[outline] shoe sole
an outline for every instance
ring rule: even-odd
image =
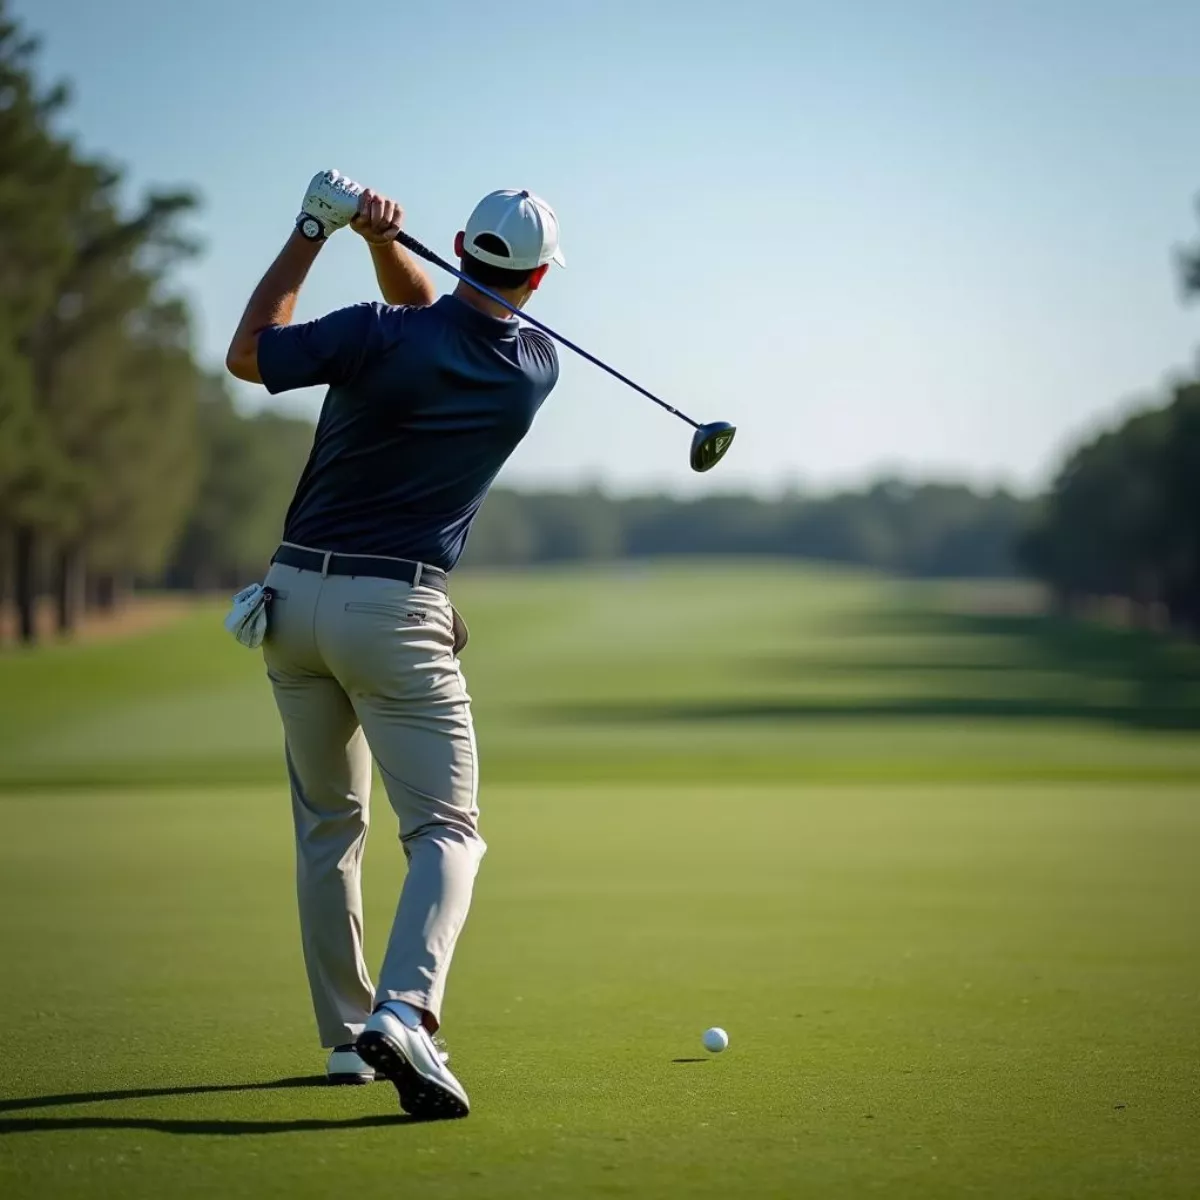
[[[410,1115],[421,1120],[454,1119],[468,1116],[469,1108],[453,1093],[425,1077],[413,1067],[397,1045],[383,1034],[376,1031],[363,1031],[354,1047],[361,1058],[396,1087],[401,1108]]]
[[[378,1081],[381,1077],[375,1074],[338,1073],[340,1074],[327,1074],[328,1084],[335,1086],[351,1086],[366,1085]]]

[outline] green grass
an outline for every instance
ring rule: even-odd
[[[1200,649],[1160,644],[1148,635],[1083,628],[1026,616],[993,616],[963,611],[961,589],[900,584],[857,573],[818,572],[767,564],[731,569],[682,565],[611,572],[571,570],[467,576],[454,591],[473,633],[464,661],[475,702],[485,769],[490,782],[628,782],[730,779],[778,782],[953,780],[1195,781],[1200,775]],[[279,778],[280,736],[259,658],[236,647],[220,627],[221,608],[207,608],[183,624],[137,640],[0,657],[0,790],[114,783],[274,782]],[[992,587],[985,593],[1003,602],[1008,592]]]
[[[465,658],[485,747],[484,832],[491,846],[451,980],[446,1031],[475,1110],[467,1122],[417,1126],[399,1120],[391,1088],[325,1089],[295,932],[289,818],[271,701],[258,663],[213,627],[213,611],[133,641],[0,657],[0,1197],[320,1197],[344,1193],[440,1197],[909,1196],[1193,1197],[1200,1192],[1200,876],[1200,670],[1194,650],[1138,635],[981,610],[976,593],[764,566],[739,573],[680,565],[615,576],[571,571],[465,579],[456,592],[474,634]],[[377,963],[404,865],[381,794],[367,864],[367,940]],[[705,1056],[698,1035],[712,1023],[731,1031],[728,1053]]]

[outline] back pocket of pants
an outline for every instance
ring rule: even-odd
[[[411,609],[379,603],[361,602],[346,602],[343,609],[348,613],[364,613],[385,616],[401,622],[416,625],[427,623],[429,615],[428,611],[423,609]]]

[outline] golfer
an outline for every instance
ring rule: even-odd
[[[438,300],[423,269],[393,240],[403,216],[397,203],[327,171],[313,179],[291,236],[253,292],[225,360],[232,375],[278,393],[320,384],[328,387],[311,449],[265,583],[273,594],[263,655],[282,721],[294,816],[301,939],[316,1020],[333,1082],[392,1081],[404,1111],[421,1118],[466,1116],[469,1098],[432,1039],[440,1024],[446,980],[485,846],[478,829],[478,766],[470,703],[458,657],[468,634],[449,598],[447,584],[484,497],[558,379],[554,344],[465,283]],[[526,191],[496,191],[481,200],[454,242],[463,273],[520,307],[529,300],[560,255],[557,217],[546,202]],[[408,869],[377,986],[363,955],[361,866],[368,826],[373,756],[399,824]],[[346,224],[367,242],[385,304],[363,302],[301,325],[291,323],[298,293],[327,238]]]

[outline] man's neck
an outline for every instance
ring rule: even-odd
[[[455,297],[470,306],[490,316],[500,318],[508,318],[513,315],[511,311],[490,299],[471,285],[460,281],[454,292]],[[514,300],[514,305],[520,307],[519,303]]]

